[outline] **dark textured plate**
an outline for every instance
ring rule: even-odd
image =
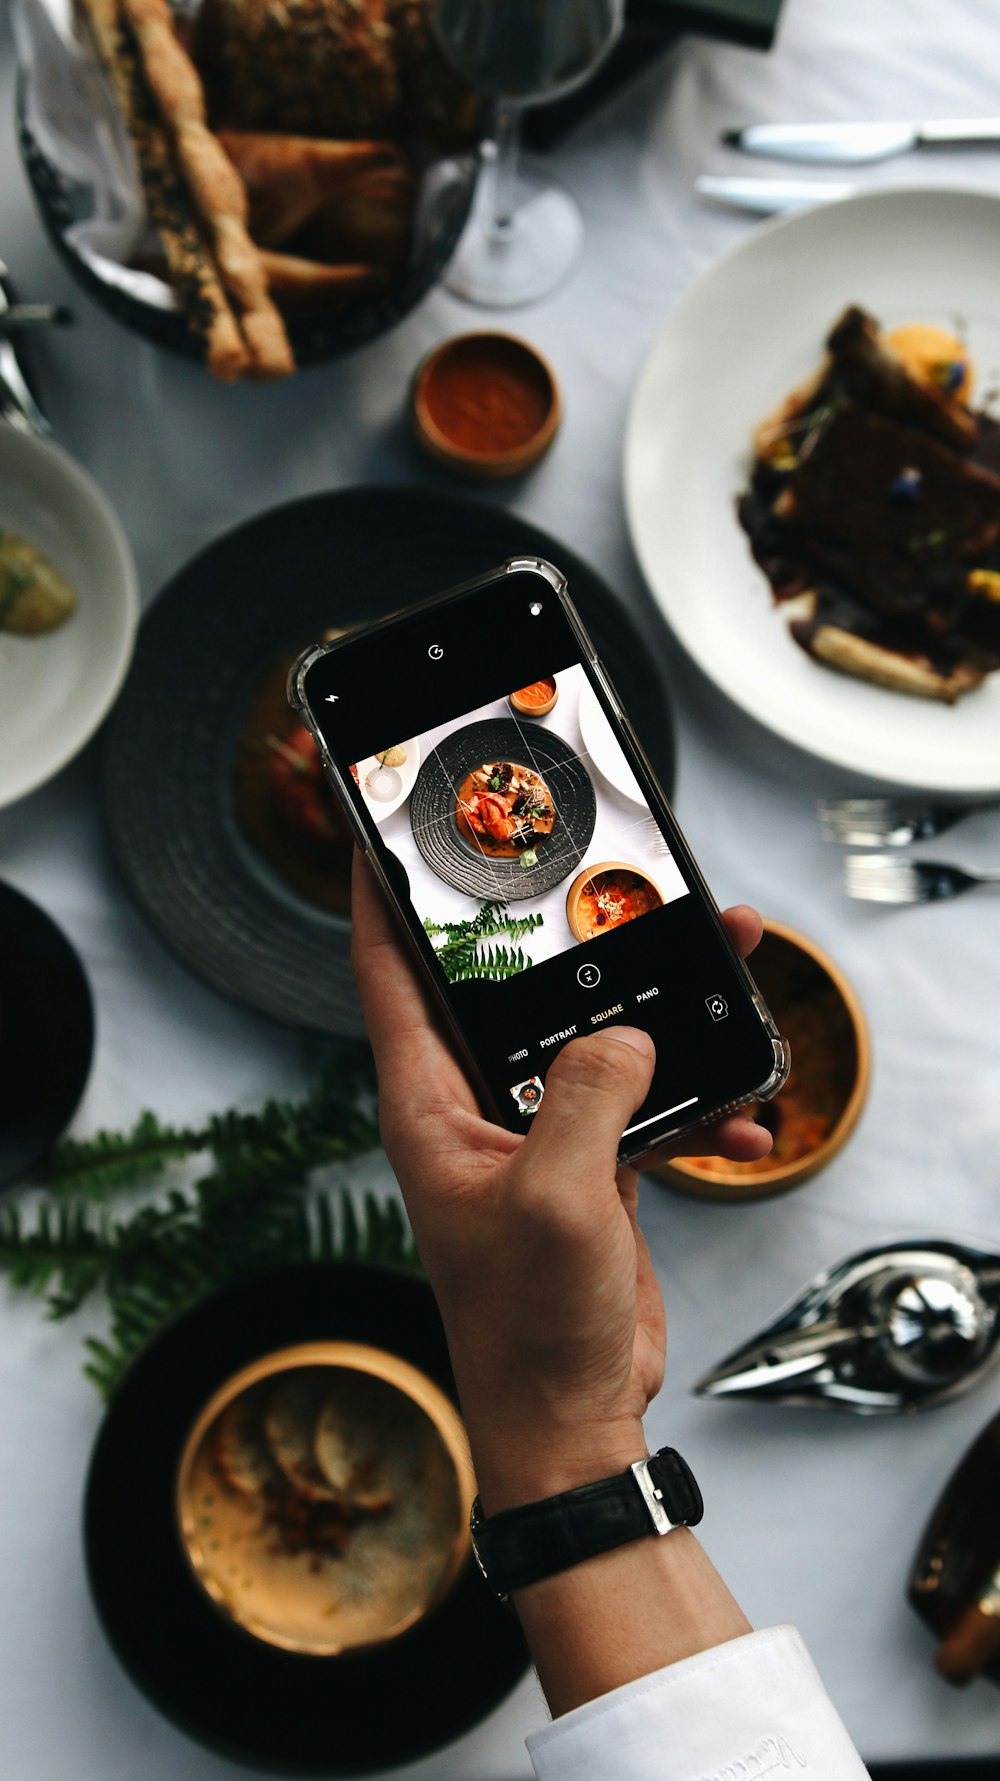
[[[414,309],[440,278],[453,253],[469,213],[479,164],[474,156],[463,156],[438,164],[433,181],[422,196],[418,238],[404,274],[381,299],[345,304],[325,315],[289,320],[286,326],[298,367],[325,361],[362,346],[388,330]],[[179,311],[162,309],[102,279],[65,238],[69,227],[89,212],[89,195],[66,179],[45,156],[24,121],[23,93],[18,89],[19,140],[23,162],[47,233],[76,280],[90,297],[129,328],[161,347],[191,358],[202,358],[201,345]]]
[[[567,572],[570,591],[668,792],[674,779],[674,745],[668,695],[657,660],[658,618],[641,637],[606,583],[564,545],[512,513],[484,502],[405,488],[368,487],[321,494],[272,510],[217,540],[175,576],[143,621],[130,674],[106,731],[102,787],[111,842],[130,889],[161,937],[186,964],[217,989],[291,1025],[338,1035],[361,1034],[363,1027],[349,965],[349,925],[295,894],[243,839],[232,808],[231,765],[247,707],[275,659],[318,638],[327,627],[368,621],[494,568],[512,554],[542,555]]]
[[[380,1648],[327,1658],[286,1651],[250,1636],[215,1607],[200,1586],[184,1554],[177,1524],[175,1494],[179,1457],[195,1418],[212,1394],[243,1366],[273,1351],[303,1342],[343,1339],[374,1345],[405,1358],[455,1397],[444,1335],[429,1286],[410,1276],[361,1265],[316,1263],[282,1269],[229,1289],[203,1302],[157,1338],[135,1362],[111,1403],[94,1448],[86,1490],[83,1535],[90,1585],[105,1632],[125,1669],[155,1705],[191,1735],[236,1759],[314,1774],[348,1774],[413,1761],[471,1729],[503,1700],[527,1668],[527,1652],[516,1620],[491,1593],[473,1562],[467,1562],[445,1600],[415,1627]]]
[[[530,734],[514,720],[486,719],[450,733],[432,752],[418,774],[408,809],[415,843],[427,864],[445,883],[472,896],[511,902],[536,896],[555,887],[579,864],[592,838],[596,820],[596,798],[590,777],[574,750],[557,734],[536,727]],[[492,857],[476,847],[457,827],[455,794],[465,776],[478,765],[495,760],[507,760],[535,770],[547,784],[556,816],[552,834],[538,842],[538,866],[523,869],[518,858]]]
[[[93,1054],[94,1020],[90,987],[80,961],[62,931],[40,907],[10,885],[0,882],[0,1189],[23,1180],[68,1126],[87,1083]]]

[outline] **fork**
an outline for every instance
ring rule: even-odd
[[[883,854],[847,855],[845,862],[845,887],[848,895],[855,898],[890,903],[918,903],[950,899],[978,886],[989,885],[1000,887],[1000,870],[985,870],[974,873],[953,865],[923,860],[910,860]]]
[[[974,812],[1000,808],[1000,800],[985,800],[960,806],[928,805],[889,798],[819,800],[817,807],[825,839],[845,845],[902,847],[914,841],[934,838],[957,824]]]

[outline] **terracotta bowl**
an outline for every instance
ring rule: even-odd
[[[291,1652],[335,1656],[377,1646],[412,1628],[447,1594],[469,1552],[468,1519],[475,1488],[464,1430],[452,1403],[428,1376],[397,1356],[361,1343],[328,1341],[300,1344],[265,1356],[236,1373],[210,1398],[187,1436],[177,1479],[176,1510],[182,1544],[198,1582],[222,1614],[262,1641]]]
[[[760,1109],[759,1120],[773,1131],[775,1143],[770,1156],[755,1163],[739,1163],[720,1158],[676,1158],[653,1164],[647,1171],[674,1188],[700,1198],[734,1202],[752,1201],[790,1190],[812,1177],[835,1157],[854,1130],[867,1098],[871,1070],[870,1047],[866,1023],[856,993],[830,957],[816,943],[784,925],[766,920],[762,940],[749,965],[780,1030],[791,1044],[792,1066],[788,1082],[775,1099]]]
[[[541,354],[524,339],[501,332],[471,332],[447,338],[421,361],[414,378],[409,402],[415,438],[430,455],[463,476],[493,481],[522,474],[536,463],[552,443],[561,420],[562,400],[553,370]],[[523,427],[512,419],[514,408],[523,414]]]
[[[508,703],[516,715],[534,718],[546,715],[553,709],[558,699],[558,689],[554,676],[544,677],[534,684],[551,686],[551,696],[537,703],[524,702],[521,692],[530,689],[520,689],[508,695]]]
[[[586,884],[611,872],[625,872],[642,881],[654,892],[660,904],[662,904],[662,894],[651,876],[632,862],[612,860],[589,865],[574,878],[567,895],[566,910],[568,924],[575,940],[585,942],[586,938],[579,925],[579,907],[581,892]],[[608,932],[612,931],[609,923]]]

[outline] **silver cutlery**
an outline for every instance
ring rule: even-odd
[[[45,438],[51,436],[52,428],[31,394],[10,341],[0,336],[0,420],[13,426],[18,430]],[[7,267],[0,261],[0,317],[9,314],[11,308],[1,281],[7,274]]]
[[[845,863],[845,887],[848,895],[854,898],[894,904],[909,904],[947,900],[981,886],[1000,886],[1000,869],[969,871],[953,865],[922,860],[911,860],[888,854],[847,855]]]
[[[64,305],[42,303],[17,303],[0,312],[0,338],[4,338],[21,331],[49,325],[64,326],[75,322],[74,312]]]
[[[967,147],[1000,143],[1000,117],[945,120],[759,124],[723,132],[722,143],[746,153],[773,158],[832,165],[853,165],[874,162],[923,147]]]
[[[702,175],[695,180],[697,195],[714,203],[760,215],[801,211],[819,204],[845,199],[853,195],[859,188],[852,183],[814,179]]]
[[[824,838],[841,845],[876,847],[903,847],[913,842],[931,839],[945,832],[976,812],[1000,809],[1000,800],[986,800],[961,806],[925,805],[892,798],[819,800],[817,807]]]
[[[720,1362],[694,1388],[695,1394],[706,1398],[743,1397],[794,1404],[823,1405],[862,1414],[895,1413],[933,1406],[968,1391],[1000,1357],[1000,1255],[935,1237],[860,1251],[814,1277],[795,1301],[768,1326]]]

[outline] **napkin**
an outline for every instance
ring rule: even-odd
[[[113,93],[87,34],[74,26],[71,0],[14,0],[12,17],[22,83],[24,123],[44,157],[64,179],[73,208],[83,214],[64,231],[64,238],[99,277],[160,309],[176,309],[176,299],[165,281],[134,269],[127,263],[149,240],[141,183],[132,146]]]

